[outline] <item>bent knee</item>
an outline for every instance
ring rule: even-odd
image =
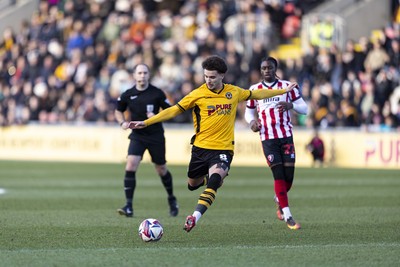
[[[192,179],[194,178],[188,178],[188,189],[191,191],[193,191],[204,185],[204,177],[199,177],[201,178]]]

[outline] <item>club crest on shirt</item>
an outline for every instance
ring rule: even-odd
[[[228,91],[225,95],[227,99],[231,99],[232,98],[232,94],[229,92]]]
[[[273,162],[274,160],[274,155],[273,154],[269,154],[267,157],[267,159],[269,162]]]

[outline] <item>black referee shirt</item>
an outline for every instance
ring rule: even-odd
[[[147,112],[152,112],[155,114],[159,113],[160,108],[165,109],[171,106],[169,104],[165,94],[162,90],[150,84],[146,90],[142,91],[137,90],[135,86],[127,90],[118,98],[117,105],[117,111],[124,112],[129,109],[130,117],[130,121],[143,121],[147,119]],[[157,134],[157,135],[165,133],[162,124],[163,123],[156,123],[145,128],[132,130],[132,135],[131,133],[130,138],[137,137],[143,137]]]

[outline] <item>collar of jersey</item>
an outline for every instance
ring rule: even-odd
[[[269,86],[264,82],[266,81],[262,81],[262,84],[269,89],[271,89],[274,85],[275,87],[275,85],[278,81],[279,80],[275,80],[275,82],[273,82],[271,86]]]
[[[223,82],[223,86],[222,89],[221,89],[217,92],[216,92],[212,90],[207,87],[207,89],[216,94],[218,94],[222,92],[224,89],[225,85]]]

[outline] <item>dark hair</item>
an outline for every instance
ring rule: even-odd
[[[261,63],[264,62],[268,62],[272,63],[275,67],[275,72],[278,69],[278,62],[275,58],[268,56],[270,57],[266,57],[262,58]],[[280,77],[275,73],[275,77],[276,79],[280,79]]]
[[[202,68],[206,70],[212,71],[216,71],[223,74],[227,72],[228,69],[227,64],[226,64],[224,59],[218,56],[214,55],[215,56],[210,56],[205,59],[202,63]]]
[[[261,62],[268,61],[266,62],[270,62],[274,65],[277,70],[278,66],[278,62],[275,58],[271,57],[266,57],[262,58]]]

